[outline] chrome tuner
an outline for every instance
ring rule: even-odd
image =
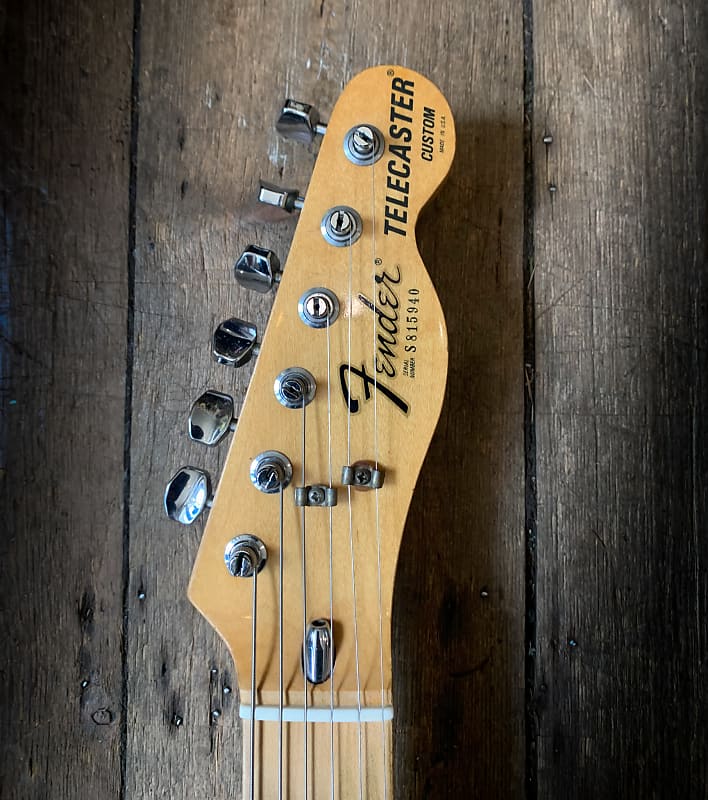
[[[248,245],[235,264],[234,271],[236,279],[244,288],[262,293],[269,291],[275,283],[279,282],[282,273],[279,259],[273,251],[256,245]]]
[[[257,326],[237,318],[230,318],[221,323],[214,331],[212,345],[212,354],[214,359],[221,364],[234,367],[239,367],[244,365],[254,356],[258,354],[260,347],[257,341]]]
[[[380,131],[372,125],[360,124],[350,129],[347,133],[344,140],[344,151],[347,158],[356,165],[361,166],[371,165],[380,159],[384,152],[384,138]]]
[[[193,466],[184,466],[178,470],[168,483],[164,495],[164,508],[169,518],[185,525],[192,524],[205,508],[210,507],[212,502],[211,483],[208,473]]]
[[[338,206],[326,211],[321,223],[321,233],[329,243],[337,247],[349,246],[355,243],[361,235],[362,229],[362,220],[357,211],[347,206]]]
[[[284,370],[278,375],[274,383],[274,393],[279,403],[289,409],[300,409],[309,404],[314,398],[316,390],[316,382],[312,374],[306,369],[299,367],[292,367]]]
[[[189,415],[188,428],[189,436],[193,441],[210,446],[216,445],[230,431],[235,429],[237,421],[234,415],[234,405],[233,400],[230,396],[211,390],[206,390],[193,404]]]
[[[253,484],[259,491],[268,494],[275,494],[285,489],[292,482],[293,470],[292,464],[285,454],[278,451],[265,451],[256,457],[252,462],[250,468],[250,477]]]
[[[324,135],[326,131],[326,125],[321,123],[318,110],[311,105],[287,98],[276,123],[276,129],[280,135],[287,139],[310,145],[317,135]]]
[[[241,577],[248,578],[261,571],[267,562],[267,551],[263,542],[255,536],[248,534],[244,534],[234,538],[227,543],[224,554],[224,559],[228,572],[234,577]]]
[[[304,199],[296,189],[284,189],[273,184],[261,181],[259,187],[258,200],[263,203],[274,206],[290,213],[296,210],[300,210],[304,204]]]

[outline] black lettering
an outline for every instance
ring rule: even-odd
[[[403,80],[402,78],[394,77],[391,84],[392,90],[402,94],[413,96],[414,85],[414,81]]]
[[[410,167],[406,162],[402,163],[400,172],[397,168],[396,160],[390,160],[388,163],[388,171],[392,174],[402,178],[408,178],[410,175]]]
[[[413,123],[413,117],[398,112],[392,107],[390,111],[390,122],[393,123],[397,120],[400,120],[409,123]]]
[[[385,198],[386,202],[390,203],[406,208],[408,207],[408,197],[404,196],[401,198],[396,198],[392,196],[387,195]]]
[[[386,205],[385,208],[385,217],[394,221],[404,223],[404,225],[407,221],[407,211],[400,211],[394,207]]]
[[[391,232],[405,237],[406,233],[405,229],[398,228],[390,223],[389,219],[384,219],[384,234],[387,235]]]
[[[413,110],[413,98],[412,95],[408,101],[403,97],[397,97],[393,92],[391,95],[391,105],[408,110]]]
[[[410,153],[411,147],[407,145],[389,145],[389,151],[392,155],[397,156],[400,160],[410,164]]]
[[[400,192],[406,195],[409,193],[409,188],[410,186],[409,181],[401,181],[388,175],[387,180],[387,188],[396,191]]]
[[[375,386],[377,391],[387,398],[407,416],[409,409],[408,403],[391,389],[367,373],[365,364],[363,362],[360,370],[350,364],[342,363],[339,370],[341,387],[345,401],[351,413],[356,414],[360,408],[360,400],[352,395],[351,386],[351,373],[360,379],[365,401],[371,400],[371,387]]]
[[[389,131],[391,138],[396,140],[401,139],[406,142],[410,142],[412,138],[412,133],[409,127],[400,127],[396,125],[391,125]]]

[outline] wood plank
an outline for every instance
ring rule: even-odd
[[[632,5],[586,1],[580,4],[548,3],[537,8],[534,30],[536,53],[535,149],[537,194],[536,238],[538,481],[538,637],[539,797],[705,797],[708,790],[705,677],[707,588],[704,577],[708,556],[706,536],[708,453],[705,427],[708,409],[706,339],[706,76],[704,48],[708,32],[708,17],[702,2]],[[546,145],[540,140],[545,132],[554,139]]]
[[[4,613],[2,618],[0,795],[13,798],[116,797],[120,786],[123,453],[126,345],[128,173],[132,14],[126,7],[73,1],[60,3],[9,2],[0,10],[3,74],[0,102],[4,124],[1,132],[2,244],[0,251],[0,304],[2,429],[0,435],[0,516],[4,522],[0,563]]]
[[[370,2],[306,4],[280,2],[235,7],[221,0],[195,5],[183,2],[152,4],[143,10],[138,195],[133,490],[130,587],[128,793],[158,797],[232,797],[240,792],[240,728],[232,694],[223,696],[223,684],[233,686],[233,666],[216,636],[188,605],[184,594],[200,530],[177,531],[164,520],[159,509],[162,487],[178,464],[196,462],[218,475],[226,451],[205,451],[187,440],[184,424],[190,403],[208,385],[243,397],[250,369],[231,374],[209,361],[208,342],[215,324],[230,315],[246,316],[264,327],[269,300],[242,291],[231,281],[230,264],[252,240],[286,255],[293,224],[256,226],[243,215],[259,177],[305,188],[317,150],[280,142],[271,124],[284,94],[314,101],[327,114],[348,78],[370,64],[388,61],[417,68],[440,86],[453,107],[460,142],[452,175],[419,227],[420,246],[447,314],[452,374],[441,425],[425,467],[404,538],[394,610],[396,695],[395,766],[399,797],[521,796],[523,776],[523,552],[521,357],[521,20],[510,2],[484,3],[481,9],[447,3],[433,7],[421,2],[388,8]]]

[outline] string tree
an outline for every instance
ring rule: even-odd
[[[385,471],[372,463],[363,461],[342,467],[342,484],[345,486],[351,486],[356,489],[379,489],[384,485]]]

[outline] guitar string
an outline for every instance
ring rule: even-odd
[[[257,693],[256,686],[256,642],[257,620],[257,583],[258,567],[254,564],[253,581],[252,606],[252,648],[251,681],[252,690],[251,695],[251,716],[250,739],[250,800],[255,800],[255,738],[256,716]]]
[[[304,711],[303,723],[304,737],[304,800],[308,798],[308,725],[307,721],[308,705],[308,683],[306,665],[307,612],[307,580],[306,557],[306,518],[305,513],[306,507],[304,504],[301,508],[301,537],[302,559],[302,584],[303,606],[303,687],[304,697],[303,701]],[[306,399],[303,394],[302,408],[302,487],[306,487]]]
[[[279,717],[278,746],[279,754],[278,777],[278,800],[282,800],[283,784],[283,569],[284,519],[284,504],[283,485],[281,481],[279,495],[280,499],[279,520]]]
[[[355,656],[357,699],[358,764],[359,770],[359,799],[363,800],[363,771],[362,748],[361,695],[358,635],[356,587],[352,505],[351,484],[347,486],[348,502],[349,529],[351,568]],[[350,234],[348,251],[349,259],[348,303],[349,307],[348,330],[348,383],[347,424],[348,428],[347,439],[347,464],[351,466],[351,363],[352,341],[352,317],[353,301],[352,292],[353,270],[353,248]]]
[[[381,724],[383,771],[383,799],[387,800],[388,792],[387,759],[386,746],[386,731],[384,715],[385,699],[385,692],[383,658],[383,611],[382,596],[381,541],[379,497],[379,489],[375,488],[375,495],[376,536],[377,546],[377,578],[379,621],[379,662],[381,685]],[[377,295],[376,284],[376,214],[375,151],[372,155],[371,172],[372,259],[372,300],[375,308]],[[374,378],[373,394],[374,408],[374,453],[375,469],[379,469],[378,408],[378,387],[376,361],[376,332],[377,316],[374,311],[372,328],[373,336],[373,357],[372,370]]]
[[[330,646],[329,680],[330,688],[330,776],[331,800],[335,798],[334,723],[334,678],[333,674],[334,660],[334,647]],[[332,465],[331,401],[331,354],[330,331],[330,320],[328,316],[326,325],[327,343],[327,408],[328,430],[328,455],[329,487],[332,488],[332,480],[333,476]],[[333,639],[333,510],[330,505],[329,510],[329,615],[330,635]]]

